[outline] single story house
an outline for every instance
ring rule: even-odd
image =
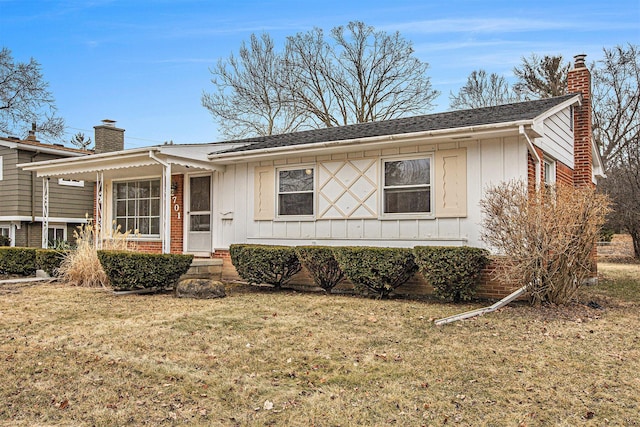
[[[576,185],[594,185],[602,172],[602,165],[591,135],[590,75],[582,54],[577,56],[569,77],[568,94],[554,98],[345,126],[208,144],[157,146],[99,154],[77,159],[54,160],[22,165],[23,169],[36,172],[39,177],[60,177],[96,182],[95,216],[99,224],[118,224],[124,229],[139,230],[138,247],[151,252],[192,253],[200,257],[223,258],[228,265],[228,247],[234,243],[251,243],[297,245],[361,245],[411,247],[419,245],[465,245],[481,247],[479,202],[488,185],[515,179],[527,180],[531,187],[560,181]]]

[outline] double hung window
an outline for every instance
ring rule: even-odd
[[[432,212],[431,201],[431,157],[407,159],[398,160],[392,159],[383,161],[383,214],[423,214]]]
[[[278,169],[277,174],[277,186],[278,192],[277,196],[278,202],[278,216],[310,216],[314,215],[314,169],[310,167],[296,169]]]

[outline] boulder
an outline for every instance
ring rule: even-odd
[[[226,296],[224,285],[220,282],[212,279],[200,278],[193,278],[189,279],[184,279],[179,281],[175,289],[175,296],[179,298],[189,298],[204,299],[221,298]]]

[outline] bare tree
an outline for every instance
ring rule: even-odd
[[[460,89],[457,95],[450,92],[450,108],[454,110],[486,107],[521,101],[520,95],[512,89],[507,80],[502,76],[492,72],[488,77],[485,70],[475,70],[468,76],[466,84]]]
[[[28,63],[14,62],[11,51],[4,46],[0,51],[0,132],[7,134],[19,133],[26,135],[33,123],[37,124],[36,131],[47,137],[57,138],[63,135],[64,123],[63,119],[55,116],[56,109],[54,99],[48,88],[48,84],[43,78],[40,64],[32,57]]]
[[[288,38],[286,47],[287,87],[293,100],[309,114],[313,116],[316,125],[327,127],[383,120],[423,113],[431,109],[438,92],[433,90],[427,74],[428,64],[415,57],[412,45],[397,32],[389,34],[354,20],[346,26],[338,26],[331,31],[331,43],[325,39],[323,31],[317,28]]]
[[[289,132],[304,128],[318,128],[389,119],[407,115],[423,113],[431,109],[438,92],[433,90],[426,72],[429,65],[414,57],[412,45],[397,33],[389,34],[359,22],[352,22],[347,25],[334,28],[328,40],[319,28],[287,38],[284,53],[276,52],[271,38],[265,34],[259,39],[253,34],[249,48],[242,44],[238,58],[232,55],[226,60],[219,61],[217,67],[211,70],[216,93],[202,95],[202,103],[220,124],[222,133],[231,137],[235,137]]]
[[[633,243],[635,257],[640,258],[640,140],[636,139],[624,145],[620,150],[615,162],[611,162],[606,178],[599,186],[602,191],[609,195],[612,201],[613,210],[608,217],[609,224],[616,228],[623,229],[631,235]]]
[[[615,165],[618,160],[625,160],[629,153],[627,147],[631,144],[636,144],[640,136],[640,51],[637,45],[630,44],[625,47],[619,46],[609,49],[604,48],[604,58],[595,64],[593,74],[593,81],[594,85],[592,98],[593,112],[593,132],[594,138],[600,149],[605,168],[609,168],[609,162]]]
[[[523,57],[521,66],[513,68],[514,73],[519,81],[514,85],[514,89],[526,99],[539,98],[546,98],[564,95],[567,93],[567,78],[570,67],[570,63],[564,63],[562,55],[540,57],[534,53],[529,58]]]
[[[88,150],[90,145],[91,145],[92,141],[90,137],[88,138],[85,137],[84,133],[80,132],[78,132],[71,138],[70,143],[75,146],[81,149]]]
[[[284,66],[282,54],[276,52],[272,38],[266,33],[261,36],[251,35],[249,47],[243,41],[237,58],[232,53],[227,60],[219,60],[215,68],[210,70],[214,77],[212,82],[217,90],[213,93],[203,93],[202,100],[203,106],[208,109],[219,124],[221,133],[230,138],[237,138],[256,135],[269,135],[297,130],[306,120],[304,112],[294,108],[295,104],[287,101],[283,81]]]

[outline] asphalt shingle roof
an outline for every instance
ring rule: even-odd
[[[241,152],[263,149],[335,141],[419,132],[459,128],[524,120],[531,120],[557,105],[563,103],[577,94],[570,94],[558,97],[473,109],[454,111],[382,121],[357,124],[338,127],[317,129],[292,133],[266,136],[224,142],[231,143],[243,143],[247,145],[224,151],[224,153]]]

